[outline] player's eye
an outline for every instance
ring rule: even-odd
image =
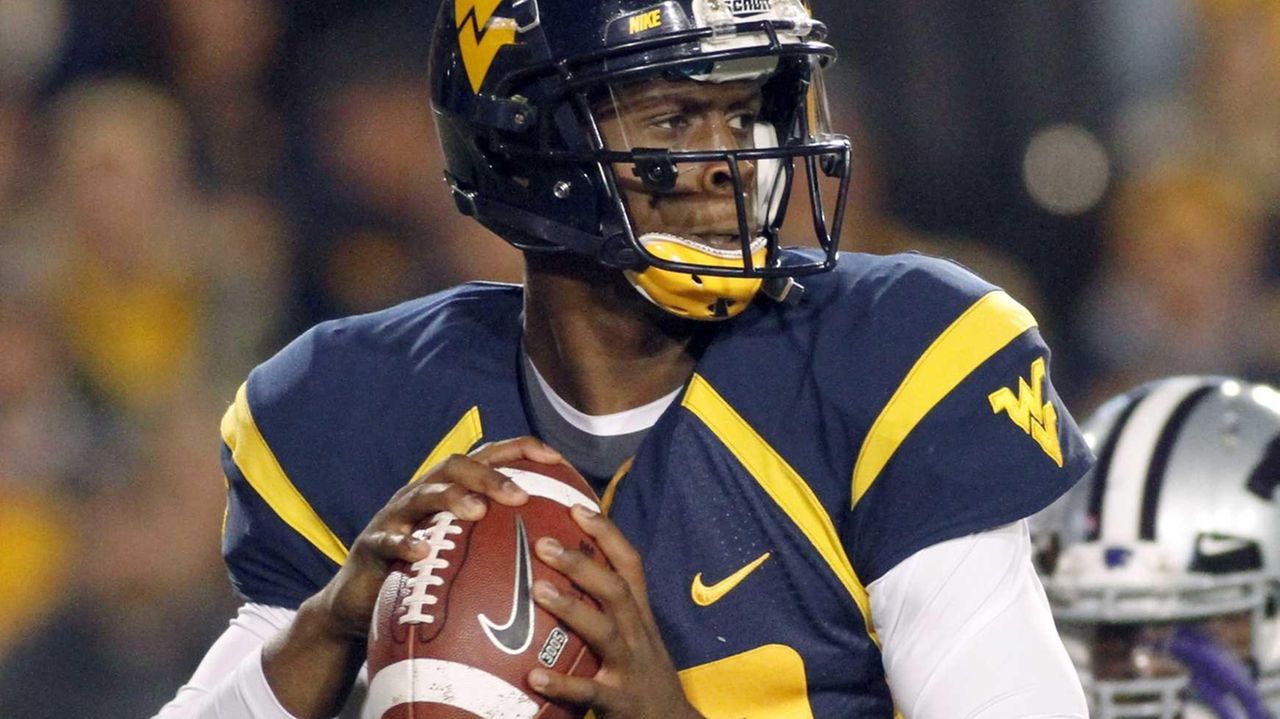
[[[691,124],[687,115],[675,113],[658,116],[649,121],[651,127],[662,130],[670,131],[683,130],[688,128]]]
[[[727,120],[729,127],[735,131],[745,131],[749,129],[754,125],[756,118],[755,113],[748,111],[742,111],[730,115]]]

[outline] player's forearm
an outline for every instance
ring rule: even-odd
[[[289,627],[277,635],[264,647],[262,660],[264,676],[282,706],[299,719],[318,719],[336,715],[348,697],[366,653],[365,644],[361,639],[338,629],[325,612],[319,597],[313,597],[299,608],[297,616]]]

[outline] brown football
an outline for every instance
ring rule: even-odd
[[[599,661],[579,637],[533,601],[530,590],[535,579],[547,579],[567,595],[589,598],[561,574],[536,559],[531,548],[540,537],[553,536],[565,547],[582,549],[601,563],[605,561],[595,542],[574,523],[568,508],[578,503],[599,511],[598,501],[588,483],[568,465],[547,465],[521,460],[499,469],[531,495],[528,504],[511,508],[491,501],[486,516],[478,522],[462,521],[449,512],[438,513],[418,527],[415,534],[428,540],[432,551],[422,561],[395,567],[384,582],[372,618],[368,644],[369,691],[362,716],[368,719],[458,719],[478,717],[497,719],[568,719],[584,713],[550,702],[526,684],[527,672],[538,666],[577,676],[594,676]]]

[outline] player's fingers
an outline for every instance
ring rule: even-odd
[[[478,460],[472,456],[453,455],[443,462],[436,481],[447,481],[459,484],[474,492],[493,498],[501,503],[516,506],[525,503],[528,498],[528,494],[508,477],[493,469],[490,464]]]
[[[457,485],[465,495],[472,494],[489,497],[503,504],[518,506],[529,500],[527,493],[504,475],[473,459],[463,455],[452,455],[435,466],[419,481],[410,486],[409,491],[397,496],[397,502],[402,511],[418,515],[452,507],[435,505],[439,498],[434,495],[444,491],[439,485]],[[479,518],[465,513],[458,513],[461,518],[468,519]],[[477,495],[481,506],[485,502]],[[451,493],[447,498],[451,500],[455,497]]]
[[[422,486],[419,491],[407,497],[397,514],[410,528],[440,511],[449,511],[462,520],[476,521],[482,518],[487,511],[487,502],[484,497],[461,484],[449,483],[430,483]]]
[[[526,459],[545,464],[553,464],[565,462],[563,456],[556,450],[539,439],[527,436],[483,444],[468,454],[472,459],[491,466],[521,459]]]
[[[412,534],[388,530],[378,530],[363,536],[357,547],[368,556],[386,565],[398,560],[412,563],[420,560],[429,554],[430,549],[426,540],[415,538]]]
[[[440,481],[420,483],[414,486],[413,491],[399,497],[385,508],[386,516],[379,519],[378,526],[407,533],[424,520],[440,511],[449,511],[463,520],[476,521],[483,517],[487,510],[487,502],[483,497],[462,483]]]
[[[611,664],[625,662],[627,648],[620,635],[617,624],[602,612],[575,596],[563,593],[551,583],[544,580],[537,580],[533,586],[533,595],[538,604],[554,615],[579,636],[602,660]]]
[[[582,707],[590,707],[607,714],[617,705],[616,690],[592,679],[567,675],[536,667],[526,676],[530,686],[543,695],[562,703]]]
[[[571,510],[571,514],[578,525],[595,540],[608,562],[627,583],[638,604],[648,613],[647,592],[642,560],[639,554],[614,523],[598,512],[582,505],[575,505]]]
[[[643,630],[642,605],[637,603],[630,584],[610,568],[597,562],[579,550],[565,548],[552,537],[542,537],[535,546],[538,556],[542,561],[563,574],[584,591],[600,603],[622,636],[633,639]]]

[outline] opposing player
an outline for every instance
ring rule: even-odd
[[[252,373],[222,424],[230,494],[223,552],[246,608],[164,716],[325,716],[358,701],[357,676],[374,595],[392,560],[421,558],[408,528],[441,508],[476,518],[489,502],[521,503],[488,465],[517,456],[552,462],[562,455],[597,483],[609,516],[575,514],[614,567],[599,569],[574,550],[539,541],[538,556],[601,601],[602,610],[534,588],[539,601],[593,645],[604,666],[592,680],[534,671],[529,684],[553,699],[592,708],[599,717],[913,717],[1084,717],[1084,699],[1035,575],[1025,518],[1050,503],[1084,474],[1091,456],[1048,379],[1048,354],[1031,316],[1009,296],[951,263],[914,256],[837,255],[837,242],[850,166],[849,142],[828,130],[822,70],[835,53],[800,0],[445,0],[432,49],[432,98],[456,204],[526,253],[525,286],[468,285],[383,312],[319,325]],[[786,216],[813,227],[809,250],[782,248]]]
[[[1280,495],[1280,391],[1224,377],[1187,376],[1145,384],[1104,404],[1084,427],[1100,458],[1096,472],[1033,520],[1048,596],[1086,688],[1094,719],[1179,718],[1259,719],[1280,716]]]

